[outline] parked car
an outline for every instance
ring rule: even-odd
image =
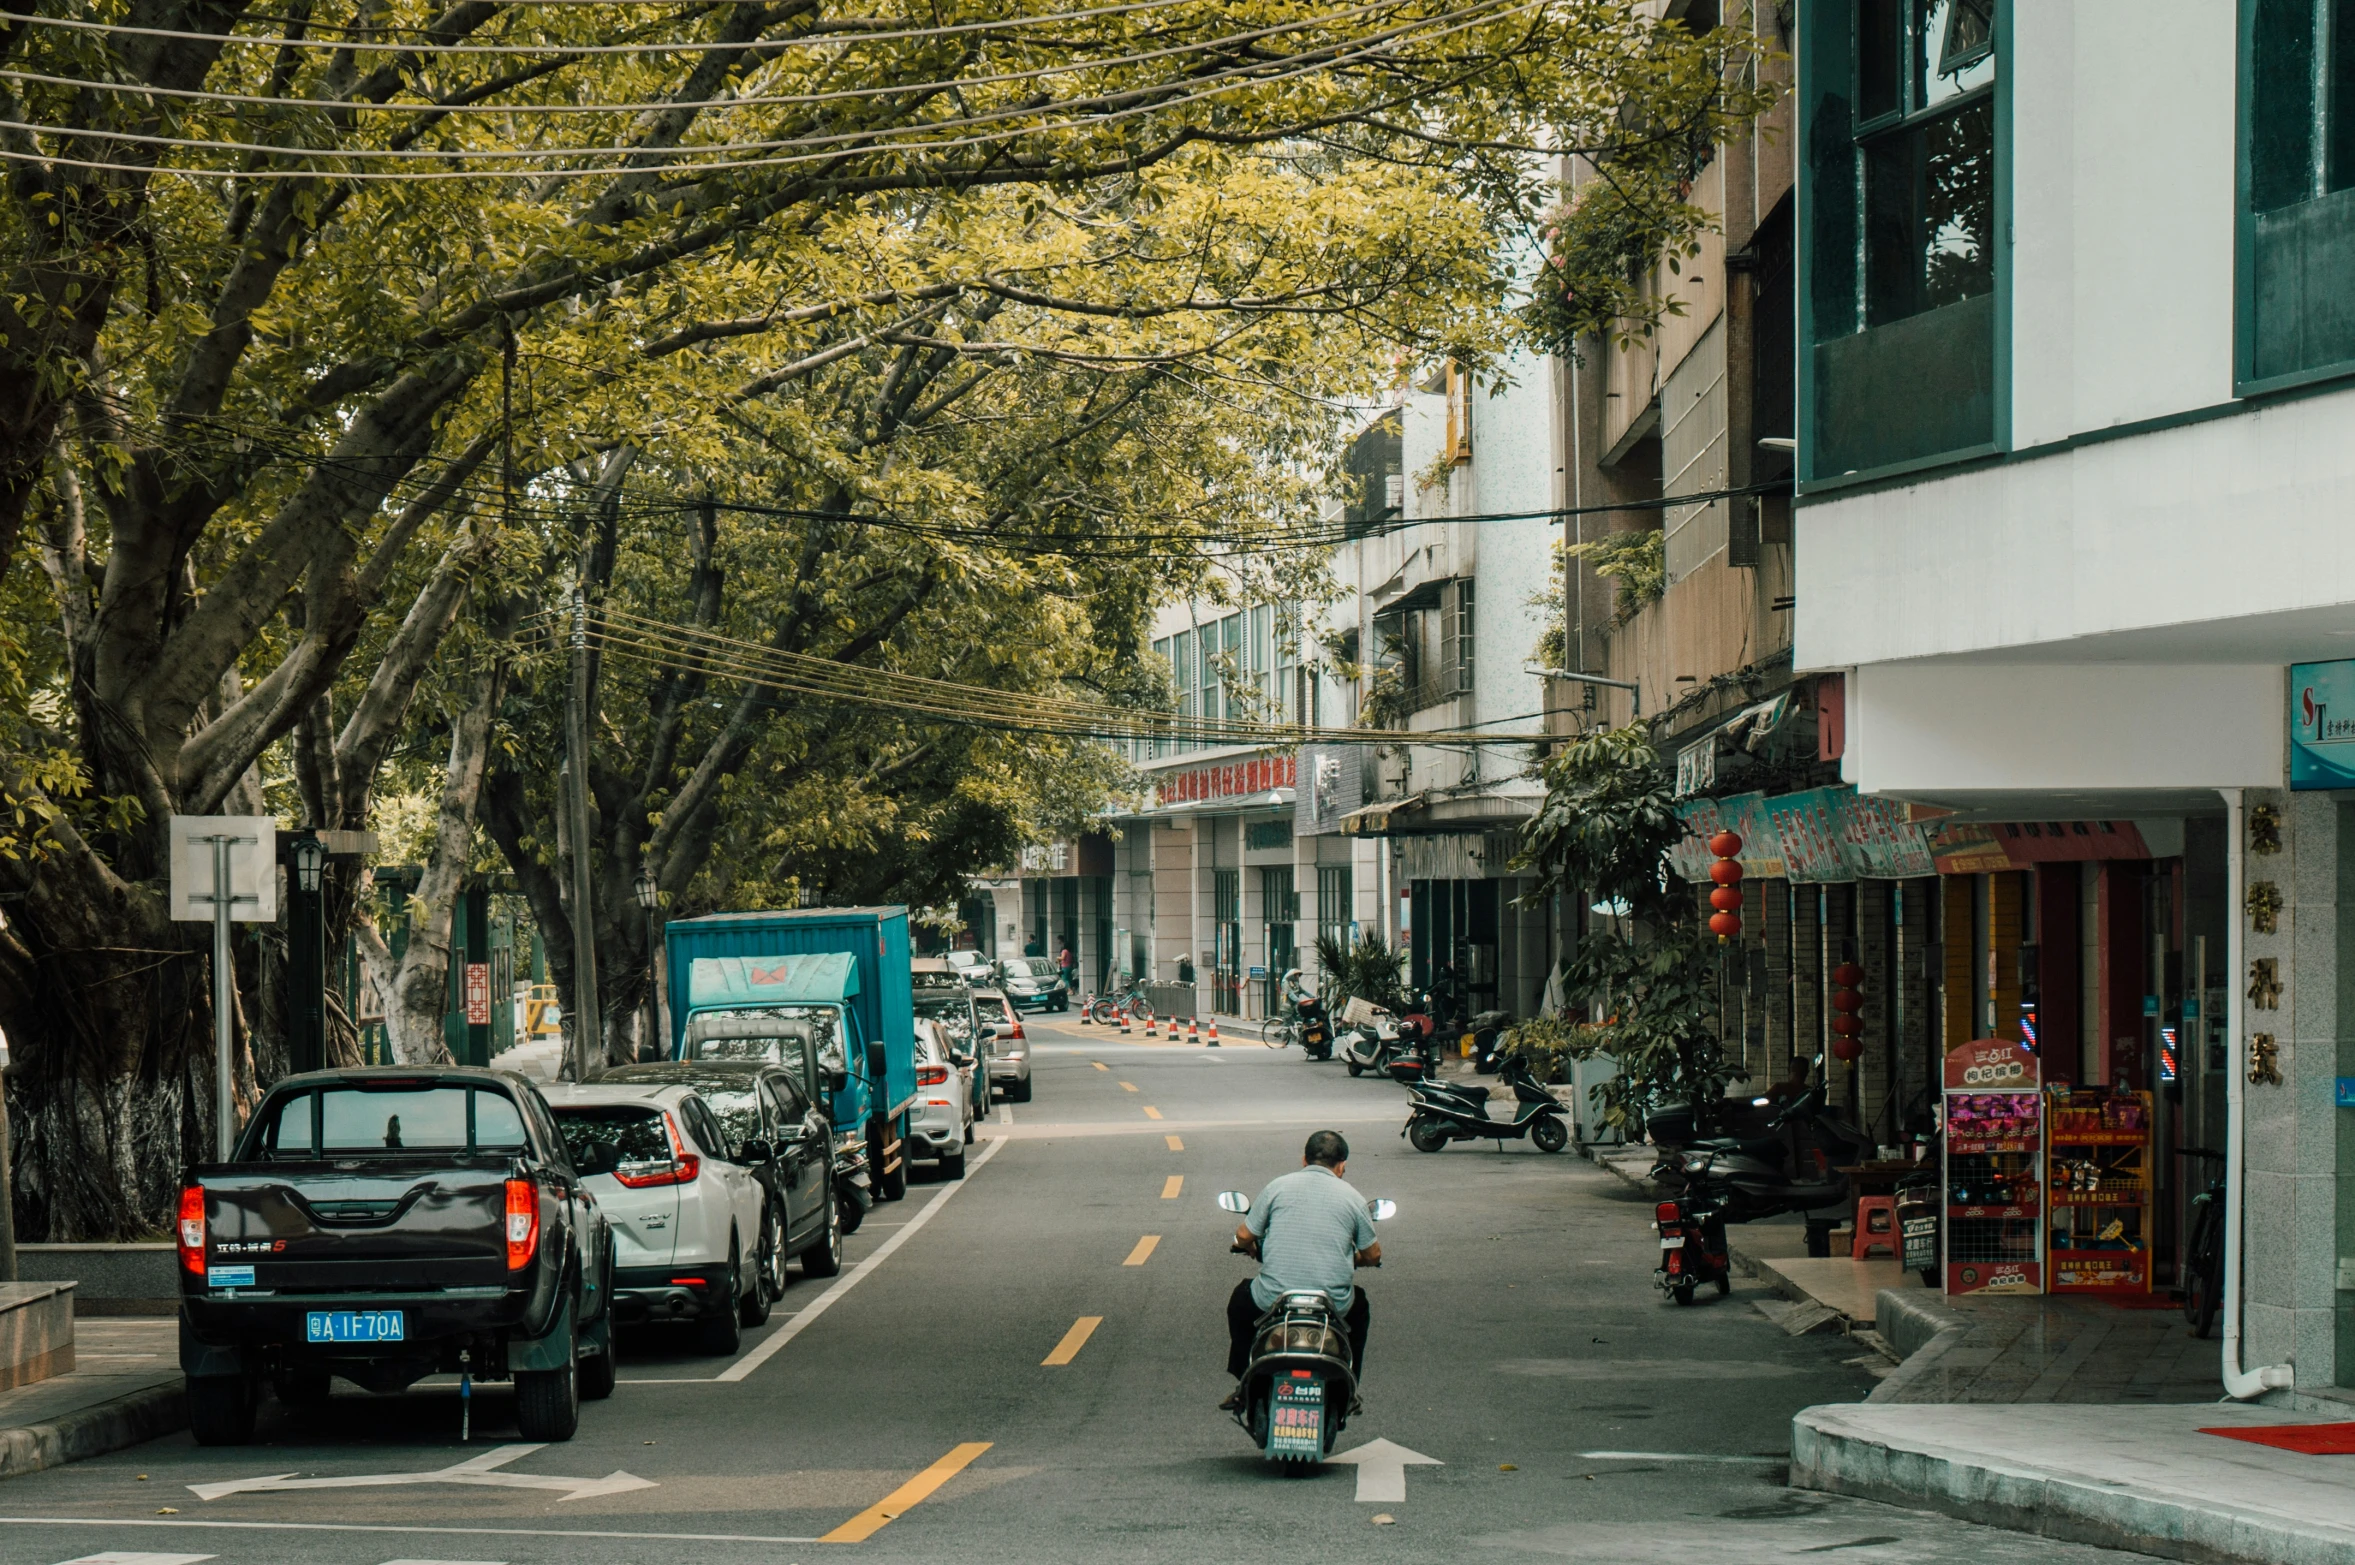
[[[912,1108],[907,1138],[912,1157],[936,1159],[943,1178],[961,1180],[966,1170],[968,1145],[974,1140],[971,1083],[976,1064],[953,1046],[945,1028],[937,1021],[919,1018],[915,1026],[917,1095]]]
[[[737,1351],[741,1326],[765,1321],[774,1298],[758,1269],[766,1191],[755,1172],[730,1160],[730,1142],[712,1110],[694,1088],[679,1083],[598,1083],[549,1088],[549,1104],[581,1175],[612,1223],[615,1255],[613,1308],[618,1321],[693,1320],[704,1352],[723,1355]]]
[[[974,1003],[986,1026],[995,1025],[996,1031],[988,1061],[988,1075],[992,1085],[1003,1090],[1010,1102],[1029,1102],[1032,1096],[1032,1079],[1027,1037],[1018,1010],[1003,990],[985,987],[974,990]]]
[[[1063,982],[1061,970],[1051,957],[1025,957],[1008,958],[1003,964],[1002,990],[1018,1008],[1067,1011],[1070,1004],[1070,994]]]
[[[793,1072],[769,1062],[711,1060],[633,1065],[604,1073],[599,1084],[674,1084],[692,1087],[712,1110],[728,1139],[732,1160],[754,1171],[766,1194],[757,1265],[773,1299],[788,1285],[788,1263],[798,1257],[806,1277],[821,1278],[836,1276],[841,1266],[843,1228],[837,1200],[830,1115],[804,1093]]]
[[[260,1389],[267,1380],[290,1406],[323,1404],[337,1375],[376,1393],[397,1392],[437,1372],[514,1382],[516,1418],[525,1441],[566,1441],[577,1428],[580,1399],[609,1396],[614,1384],[611,1307],[615,1258],[606,1218],[535,1087],[521,1075],[477,1069],[402,1067],[304,1073],[276,1083],[249,1121],[228,1162],[191,1168],[182,1184],[176,1229],[181,1297],[180,1351],[191,1430],[200,1445],[242,1444],[251,1439]]]
[[[979,1120],[987,1117],[991,1076],[989,1065],[993,1053],[994,1033],[977,1010],[973,991],[960,980],[927,982],[928,975],[917,973],[912,997],[916,1018],[938,1022],[945,1029],[952,1053],[972,1056],[977,1063],[968,1081],[973,1119]]]
[[[985,987],[994,982],[995,976],[993,965],[989,958],[978,950],[960,949],[944,952],[943,959],[949,970],[957,974],[974,987]]]

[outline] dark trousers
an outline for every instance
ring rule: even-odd
[[[1227,1306],[1227,1319],[1230,1337],[1227,1369],[1230,1376],[1240,1379],[1248,1366],[1253,1329],[1262,1312],[1253,1298],[1251,1280],[1245,1279],[1231,1293]],[[1370,1313],[1367,1291],[1361,1286],[1354,1289],[1352,1304],[1344,1315],[1344,1324],[1351,1344],[1353,1373],[1362,1383],[1362,1370]]]

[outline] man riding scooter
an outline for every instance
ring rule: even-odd
[[[1369,1311],[1366,1293],[1353,1285],[1354,1267],[1380,1265],[1381,1253],[1367,1200],[1343,1180],[1349,1147],[1338,1131],[1320,1130],[1306,1140],[1302,1169],[1273,1180],[1259,1193],[1235,1235],[1234,1248],[1261,1260],[1258,1275],[1237,1285],[1226,1306],[1230,1338],[1227,1368],[1239,1385],[1219,1407],[1226,1412],[1239,1408],[1255,1324],[1287,1290],[1323,1290],[1343,1317],[1350,1344],[1352,1376],[1361,1377]]]

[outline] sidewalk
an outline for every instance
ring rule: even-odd
[[[0,1393],[0,1479],[122,1449],[187,1426],[175,1318],[82,1318],[75,1321],[75,1368],[66,1373]]]

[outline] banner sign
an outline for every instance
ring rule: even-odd
[[[491,1019],[490,996],[490,969],[488,963],[469,963],[464,966],[463,985],[464,1014],[468,1025],[487,1025]]]
[[[2290,788],[2300,790],[2355,787],[2355,659],[2292,665],[2289,670]]]
[[[1259,757],[1161,774],[1155,781],[1155,802],[1159,805],[1242,797],[1296,786],[1298,769],[1296,757],[1289,755]]]
[[[1359,745],[1304,745],[1299,752],[1295,770],[1299,788],[1294,822],[1296,834],[1307,836],[1338,834],[1342,831],[1342,818],[1364,805],[1364,759]]]

